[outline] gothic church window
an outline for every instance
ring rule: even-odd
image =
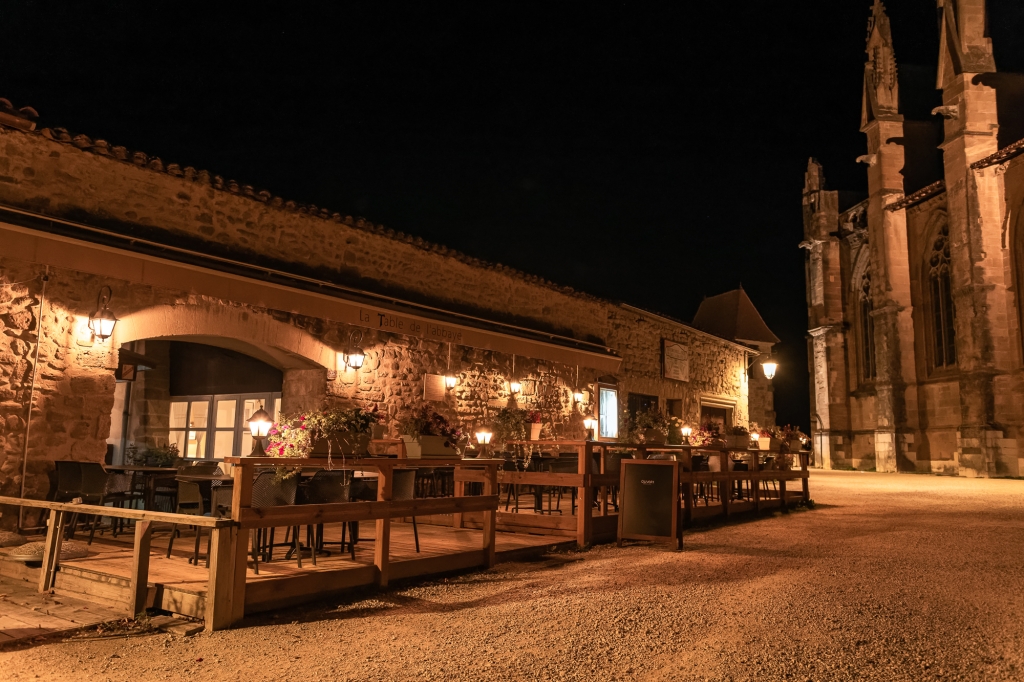
[[[872,314],[873,306],[870,292],[871,282],[870,272],[865,272],[861,279],[860,298],[860,338],[862,375],[865,380],[873,380],[876,376],[876,367],[874,337],[874,324]]]
[[[954,310],[951,290],[950,269],[950,250],[947,224],[943,224],[934,240],[927,265],[928,269],[928,280],[931,302],[931,322],[933,341],[933,361],[936,368],[953,366],[957,363],[954,324]]]

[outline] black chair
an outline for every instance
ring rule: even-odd
[[[261,508],[294,505],[296,500],[298,479],[296,475],[280,480],[274,471],[261,471],[253,481],[251,508]],[[265,563],[273,560],[274,536],[275,529],[257,528],[252,531],[252,553],[254,572],[258,574],[259,557],[263,555]],[[299,546],[298,525],[289,528],[293,534],[293,550],[296,554],[298,567],[302,568],[302,556]],[[289,544],[287,540],[287,532],[285,545]]]
[[[178,487],[177,501],[175,513],[198,516],[207,516],[204,501],[199,484],[194,482],[180,481]],[[202,526],[194,526],[195,532],[195,543],[193,555],[189,560],[189,564],[198,565],[200,544],[202,535]],[[172,531],[168,543],[166,557],[170,558],[175,537],[181,535],[177,524],[172,524]],[[207,568],[209,565],[209,548],[208,546],[207,559]]]
[[[550,473],[578,473],[579,465],[578,458],[559,458],[551,463],[550,468]],[[574,516],[576,512],[577,496],[577,487],[569,487],[571,502],[571,512]],[[560,508],[563,492],[566,488],[562,486],[557,488],[557,496],[556,509],[561,512]]]
[[[413,500],[415,496],[416,469],[393,469],[392,494],[392,501],[400,501]],[[416,521],[416,517],[412,515],[412,524],[413,528],[416,552],[420,553],[420,548]]]
[[[610,451],[606,450],[604,453],[604,472],[607,474],[613,474],[620,477],[623,452]],[[617,484],[610,486],[610,491],[613,507],[616,511],[620,511],[617,501],[617,495],[619,486]]]
[[[519,504],[519,486],[515,483],[508,483],[506,486],[507,493],[505,512],[509,511],[510,504],[513,498],[515,499],[515,505],[514,512],[518,512]],[[518,464],[513,460],[506,459],[502,462],[501,469],[504,472],[519,472]],[[500,490],[499,492],[499,500],[500,498]]]
[[[124,474],[108,473],[101,464],[93,462],[80,462],[81,480],[79,496],[84,504],[104,506],[108,503],[114,503],[122,506],[126,502],[141,499],[132,488],[131,477]],[[92,543],[97,525],[101,519],[101,515],[94,515],[90,529],[88,544]],[[72,518],[72,528],[77,522],[77,513]],[[118,524],[114,522],[111,526],[112,531],[116,532]]]
[[[55,462],[57,477],[57,483],[54,501],[59,502],[68,502],[79,496],[81,485],[81,471],[80,462],[74,461],[60,460]]]
[[[349,502],[351,488],[348,482],[348,472],[343,470],[320,470],[307,482],[299,484],[297,494],[297,504],[325,504]],[[315,526],[307,525],[307,543],[310,548],[313,564],[316,565],[316,553],[330,554],[325,550],[324,526],[321,522]],[[340,551],[345,552],[346,536],[346,529],[349,529],[349,546],[351,559],[355,560],[355,544],[358,538],[358,532],[354,527],[357,522],[343,522],[340,545]]]

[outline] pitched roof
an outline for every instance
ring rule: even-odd
[[[701,304],[693,320],[693,326],[716,336],[733,341],[745,341],[775,343],[781,341],[769,329],[743,289],[739,288],[722,294],[704,299]]]

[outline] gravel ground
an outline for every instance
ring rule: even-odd
[[[630,680],[1024,680],[1024,565],[1024,481],[958,479],[927,476],[816,471],[810,483],[817,508],[688,533],[683,554],[655,546],[603,547],[390,590],[252,619],[236,630],[182,639],[165,634],[56,642],[0,653],[0,678],[11,680],[150,680],[154,679],[259,680]]]

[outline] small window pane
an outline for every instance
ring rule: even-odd
[[[170,406],[170,428],[184,428],[186,425],[188,402],[172,402]]]
[[[250,432],[247,430],[243,430],[240,445],[240,450],[239,452],[241,456],[245,456],[251,453],[253,446],[253,439]]]
[[[217,400],[216,421],[216,427],[221,428],[235,428],[235,417],[237,405],[237,399],[230,399]]]
[[[186,443],[185,456],[192,458],[205,458],[206,430],[201,430],[192,429],[187,432],[188,435]]]
[[[189,418],[191,427],[199,429],[205,429],[207,425],[210,403],[205,401],[195,401],[191,403],[191,410]]]
[[[279,419],[281,412],[281,398],[275,398],[274,401],[274,410],[272,416],[275,420]]]
[[[213,456],[219,459],[233,455],[233,447],[235,434],[231,431],[215,431],[214,451]]]
[[[603,438],[618,438],[618,419],[617,390],[606,388],[600,388],[599,395],[599,424],[600,436]]]
[[[185,452],[185,431],[171,431],[169,434],[169,443],[178,446],[178,451],[183,457]]]
[[[252,414],[253,414],[263,406],[264,401],[256,399],[244,399],[243,422],[243,428],[248,429],[248,421]]]

